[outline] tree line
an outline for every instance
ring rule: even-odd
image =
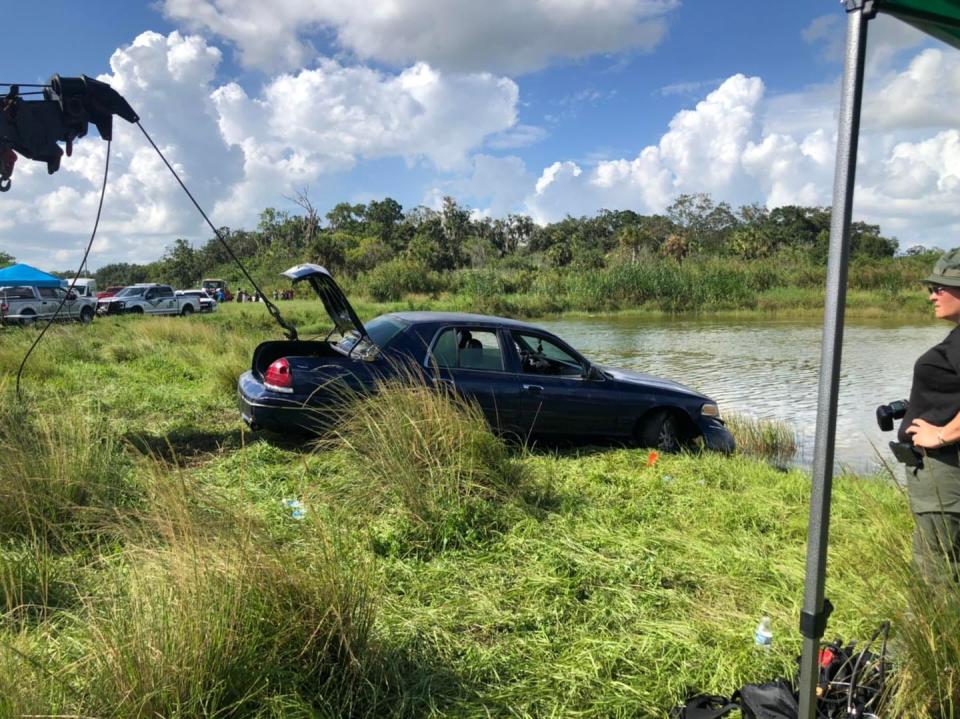
[[[679,195],[663,214],[643,215],[630,210],[599,210],[594,216],[570,217],[541,227],[527,215],[509,214],[504,219],[481,216],[451,197],[445,197],[439,210],[418,206],[406,211],[394,198],[355,204],[340,202],[322,216],[302,191],[294,199],[301,213],[265,208],[255,230],[221,228],[221,233],[238,258],[270,264],[272,260],[322,264],[336,274],[355,276],[392,261],[403,261],[433,272],[530,264],[555,268],[598,269],[614,262],[686,261],[697,257],[728,257],[749,260],[767,258],[783,252],[818,266],[827,262],[831,208],[791,206],[768,209],[756,203],[735,209],[702,193]],[[198,248],[179,237],[157,261],[148,264],[112,263],[94,272],[100,287],[158,280],[182,287],[194,286],[204,277],[223,269],[231,260],[227,249],[214,237]],[[898,250],[898,240],[882,235],[880,226],[856,221],[851,227],[851,254],[854,259],[894,257]],[[923,247],[907,249],[907,255],[925,251]]]

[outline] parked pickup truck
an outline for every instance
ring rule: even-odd
[[[97,304],[97,312],[102,315],[111,314],[131,314],[176,315],[187,316],[200,311],[199,298],[187,296],[177,296],[171,286],[152,283],[143,283],[126,287],[113,296],[100,299]]]
[[[73,289],[79,297],[97,298],[98,291],[95,278],[81,278],[76,279]],[[72,282],[73,284],[73,278],[61,280],[61,287],[69,290]]]
[[[191,289],[189,290],[176,290],[175,295],[180,298],[187,297],[195,298],[198,301],[201,312],[216,312],[218,308],[218,302],[204,290],[200,289]]]
[[[83,297],[59,287],[40,288],[31,286],[0,286],[0,322],[7,324],[29,325],[38,320],[49,319],[56,312],[62,301],[66,297],[57,315],[57,319],[78,320],[84,323],[92,321],[96,308],[96,299]]]

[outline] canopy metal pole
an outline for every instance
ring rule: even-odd
[[[849,239],[854,189],[868,19],[872,14],[872,0],[847,0],[848,21],[844,72],[837,144],[821,360],[808,537],[804,601],[799,624],[803,638],[799,694],[799,719],[814,719],[816,708],[815,692],[818,676],[819,645],[831,606],[824,598],[837,409],[849,250]]]

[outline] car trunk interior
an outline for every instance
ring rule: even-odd
[[[262,379],[264,373],[271,363],[282,357],[300,356],[305,357],[343,357],[340,353],[333,349],[327,341],[298,341],[280,340],[261,343],[254,352],[252,366],[253,372],[257,377]]]

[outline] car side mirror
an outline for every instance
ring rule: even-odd
[[[601,370],[591,364],[586,370],[583,375],[586,380],[591,381],[601,381],[605,380],[605,376]]]
[[[69,291],[71,292],[67,292],[66,297],[67,300],[76,300],[77,298],[77,293],[73,291]]]

